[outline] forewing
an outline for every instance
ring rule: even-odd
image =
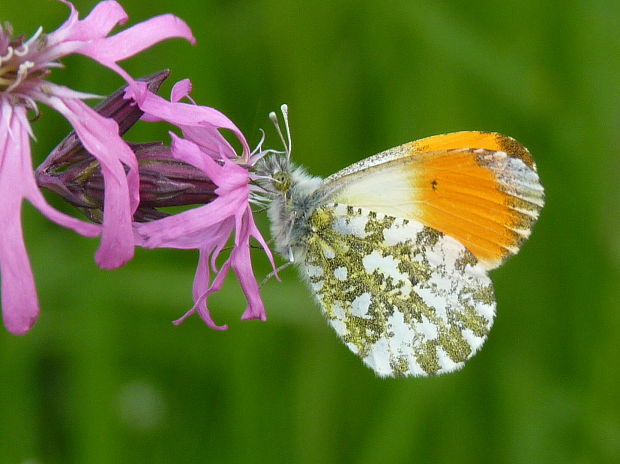
[[[492,284],[485,271],[473,254],[454,239],[416,221],[384,215],[363,208],[332,204],[319,207],[310,218],[311,233],[307,237],[306,252],[301,269],[331,325],[349,348],[380,376],[424,376],[445,373],[460,368],[482,345],[493,322],[495,307]]]
[[[426,138],[385,151],[348,167],[326,179],[320,190],[327,201],[362,207],[394,216],[415,220],[455,238],[472,252],[486,269],[497,267],[509,256],[516,253],[529,235],[544,203],[544,191],[537,174],[535,165],[528,151],[514,139],[497,133],[481,132],[460,132]]]

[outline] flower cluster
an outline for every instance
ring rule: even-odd
[[[25,198],[49,219],[82,235],[102,238],[95,257],[99,267],[110,268],[121,266],[133,256],[134,246],[198,249],[200,256],[194,283],[194,306],[182,319],[196,311],[213,328],[225,328],[214,323],[207,307],[207,296],[220,289],[230,268],[236,273],[249,304],[242,318],[266,319],[250,260],[250,238],[256,238],[273,264],[271,253],[255,225],[250,207],[251,169],[258,155],[250,152],[245,137],[227,117],[215,109],[179,101],[190,93],[190,81],[182,81],[174,86],[170,102],[154,94],[161,81],[161,74],[143,81],[133,79],[117,63],[165,39],[177,37],[195,42],[190,30],[182,20],[170,15],[155,17],[110,36],[111,29],[127,20],[124,10],[116,1],[100,1],[86,18],[80,20],[74,7],[68,0],[59,0],[70,8],[69,18],[60,28],[47,35],[38,30],[31,39],[14,38],[10,25],[0,26],[0,194],[3,200],[0,204],[0,262],[2,305],[4,324],[14,334],[26,333],[35,322],[39,311],[34,281],[23,240],[20,216],[21,204]],[[60,66],[59,58],[74,53],[85,55],[119,74],[128,85],[95,110],[82,101],[95,95],[79,92],[51,82],[47,78],[53,68]],[[61,113],[75,129],[33,174],[29,137],[33,136],[27,113],[38,110],[38,103],[46,104]],[[124,141],[120,135],[140,117],[146,121],[166,121],[181,130],[182,136],[171,133],[171,146],[160,143],[133,145]],[[85,212],[92,222],[82,221],[55,210],[44,199],[38,187],[45,187],[59,194]],[[158,210],[157,205],[203,203],[203,205],[170,217]],[[221,133],[222,129],[232,131],[242,145],[239,156]],[[233,234],[234,244],[225,262],[218,268],[216,261]]]
[[[224,115],[212,108],[179,102],[190,90],[189,81],[185,80],[175,84],[170,102],[148,91],[145,84],[129,88],[126,95],[134,100],[145,114],[147,120],[163,120],[176,126],[182,130],[183,138],[171,133],[172,142],[170,154],[173,158],[196,168],[217,187],[213,190],[217,197],[206,205],[155,221],[135,224],[136,242],[146,248],[166,248],[199,249],[200,255],[193,290],[195,305],[177,323],[196,311],[211,328],[226,329],[226,326],[218,326],[211,317],[207,305],[208,295],[219,290],[231,267],[237,276],[249,304],[241,319],[266,319],[264,306],[259,294],[259,287],[252,270],[250,255],[250,238],[255,238],[263,248],[273,266],[273,258],[265,241],[255,225],[250,206],[250,195],[252,190],[250,170],[261,153],[251,155],[246,139],[236,126]],[[218,129],[228,129],[237,136],[243,148],[243,153],[239,157]],[[234,231],[234,245],[228,257],[218,270],[216,261]],[[216,271],[216,277],[212,280],[210,271]]]

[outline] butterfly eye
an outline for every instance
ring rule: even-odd
[[[291,179],[289,174],[279,171],[273,174],[273,185],[278,191],[282,192],[286,192],[290,189],[291,183]]]

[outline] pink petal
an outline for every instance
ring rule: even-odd
[[[236,247],[231,257],[233,269],[238,278],[243,291],[248,301],[248,306],[242,316],[242,320],[255,319],[266,320],[266,315],[264,305],[260,296],[259,287],[253,272],[250,254],[249,243],[244,243],[243,246]]]
[[[26,198],[43,214],[49,219],[82,235],[90,237],[95,237],[101,234],[101,226],[80,220],[56,210],[49,205],[39,190],[33,173],[30,146],[28,138],[29,130],[29,124],[26,113],[23,107],[17,107],[13,109],[6,102],[2,102],[2,127],[8,129],[0,129],[4,133],[10,134],[11,141],[9,147],[10,155],[20,161],[13,176],[21,180],[12,186],[12,191],[18,191]]]
[[[201,249],[199,255],[199,260],[197,265],[192,289],[194,301],[196,301],[209,290],[210,276],[209,257],[212,251],[207,247]]]
[[[238,209],[238,203],[231,204],[220,197],[207,205],[147,223],[137,223],[133,225],[136,235],[136,243],[145,248],[167,248],[190,249],[200,248],[205,242],[205,236],[211,235],[211,228],[226,220],[233,214],[232,210]],[[233,226],[231,224],[226,240]]]
[[[249,193],[248,185],[249,181],[249,173],[246,169],[231,162],[226,162],[223,166],[217,163],[209,156],[205,156],[205,153],[193,142],[179,137],[171,133],[172,144],[171,145],[171,153],[173,157],[192,165],[205,173],[207,177],[217,185],[226,189],[226,190],[238,188],[244,189],[247,197]]]
[[[73,4],[65,0],[59,0],[70,8],[70,15],[63,25],[55,31],[47,35],[47,46],[40,56],[39,61],[53,61],[60,57],[70,54],[83,47],[85,42],[105,37],[117,24],[127,22],[127,15],[121,6],[116,1],[106,1],[98,3],[88,16],[82,20],[78,20],[78,14]]]
[[[175,325],[179,325],[192,315],[198,312],[201,318],[209,327],[215,330],[228,330],[228,325],[218,325],[214,322],[206,305],[207,294],[204,294],[197,303],[180,318],[172,322]]]
[[[173,324],[178,325],[185,321],[187,318],[195,313],[198,302],[202,295],[205,295],[208,289],[210,278],[210,274],[208,265],[208,252],[203,253],[202,250],[199,255],[199,259],[194,279],[193,286],[194,306],[189,310],[180,318],[174,321]]]
[[[143,111],[149,113],[158,115],[162,120],[165,120],[175,125],[192,125],[206,123],[223,128],[227,128],[236,132],[241,132],[231,120],[219,111],[209,107],[184,103],[173,103],[148,91],[145,83],[141,82],[136,82],[136,84],[127,88],[126,96],[134,99]]]
[[[144,21],[128,28],[112,36],[89,42],[85,47],[81,48],[79,52],[105,62],[114,62],[121,61],[137,54],[162,41],[172,38],[184,38],[194,45],[196,41],[188,25],[182,19],[170,14],[165,14]]]
[[[207,325],[216,330],[227,330],[227,325],[219,326],[214,322],[207,307],[206,302],[208,295],[219,289],[209,286],[210,276],[208,263],[210,254],[212,254],[212,250],[208,246],[200,250],[199,261],[194,281],[193,292],[195,301],[194,306],[181,317],[173,322],[177,326],[197,311],[200,316]],[[220,286],[221,288],[221,282],[218,282]],[[219,280],[223,282],[223,278]]]
[[[62,100],[56,97],[49,97],[41,95],[40,99],[64,115],[70,122],[84,146],[100,163],[104,177],[105,186],[104,217],[101,244],[96,254],[97,263],[103,268],[114,268],[120,266],[133,257],[134,247],[132,225],[132,216],[139,202],[138,188],[139,184],[137,162],[133,152],[118,134],[118,126],[114,121],[101,116],[81,101],[72,99]],[[126,175],[123,163],[130,168]]]
[[[3,320],[6,327],[12,334],[25,334],[34,324],[39,314],[38,302],[34,280],[24,243],[21,222],[21,197],[10,188],[10,183],[3,178],[0,182],[0,193],[3,199],[0,206],[0,223],[2,227],[2,234],[0,234],[0,270],[2,282],[1,288]],[[0,155],[4,161],[16,153],[5,152]],[[7,171],[3,169],[0,173],[0,177],[5,177]],[[14,192],[10,198],[6,196]]]
[[[224,168],[217,163],[210,157],[205,155],[203,151],[194,143],[188,140],[179,137],[175,134],[171,132],[171,153],[173,157],[189,164],[204,172],[209,179],[219,186],[224,179],[225,175]]]
[[[220,291],[230,268],[230,258],[224,262],[224,263],[215,278],[211,286],[205,294],[199,298],[195,305],[200,316],[210,328],[218,330],[227,330],[227,325],[222,326],[218,326],[213,320],[207,305],[207,299],[208,295]]]
[[[90,41],[74,51],[89,57],[118,73],[131,83],[133,79],[120,67],[116,63],[135,55],[161,41],[172,38],[183,38],[194,44],[195,40],[189,27],[184,21],[170,14],[166,14],[145,21],[122,31],[113,36]]]
[[[62,99],[99,99],[102,97],[96,94],[82,92],[60,85],[49,82],[45,82],[47,96],[51,94]],[[40,83],[33,82],[33,87],[29,89],[32,95],[38,95],[40,92]],[[25,82],[24,87],[28,84]]]
[[[179,248],[201,248],[206,236],[211,240],[221,240],[225,243],[234,225],[230,224],[225,232],[221,230],[215,236],[212,228],[243,212],[248,206],[249,189],[248,185],[249,175],[247,170],[231,162],[220,165],[204,153],[193,143],[172,135],[173,143],[173,156],[191,164],[202,170],[218,187],[215,192],[220,196],[209,204],[149,223],[139,223],[134,225],[137,243],[146,248],[166,247]]]
[[[184,79],[177,82],[173,87],[171,94],[171,101],[175,103],[188,96],[191,92],[192,88],[192,82],[188,79]]]
[[[187,311],[184,315],[177,319],[172,321],[173,324],[177,326],[181,324],[196,312],[196,311],[195,307],[193,307]]]
[[[78,13],[74,6],[71,2],[64,0],[59,0],[70,8],[70,12],[69,16],[65,22],[55,31],[47,34],[47,42],[48,46],[55,44],[64,40],[71,32],[74,26],[78,20]]]
[[[25,247],[21,223],[21,204],[23,198],[21,172],[21,165],[25,158],[29,159],[29,146],[27,142],[27,127],[23,125],[19,119],[15,118],[11,108],[4,100],[0,100],[2,112],[0,116],[0,199],[0,226],[2,230],[0,234],[0,273],[2,281],[1,289],[3,318],[5,325],[9,331],[15,334],[23,334],[31,328],[39,314],[39,310],[34,280]],[[18,111],[24,112],[23,108],[18,107]]]
[[[208,154],[213,158],[219,160],[227,158],[230,159],[237,159],[236,151],[228,141],[223,136],[216,126],[211,126],[207,124],[199,126],[180,126],[185,137],[197,144]],[[240,161],[245,162],[244,157]]]
[[[250,239],[253,223],[251,212],[248,207],[244,213],[236,217],[237,223],[236,228],[235,247],[231,255],[231,260],[232,266],[239,280],[240,284],[248,302],[248,306],[242,317],[243,320],[250,319],[257,319],[266,320],[264,305],[260,296],[259,287],[253,272],[250,253],[249,239]]]
[[[132,77],[119,66],[117,62],[133,56],[157,43],[170,38],[184,38],[194,45],[195,41],[190,29],[184,21],[170,14],[162,15],[142,22],[107,38],[107,34],[117,25],[126,22],[127,16],[121,5],[114,1],[106,1],[98,3],[88,16],[82,20],[77,20],[77,13],[72,3],[65,0],[60,0],[72,9],[69,18],[58,30],[47,35],[48,45],[41,54],[37,61],[42,62],[49,62],[71,53],[77,53],[88,56],[121,75],[128,82],[133,82]]]
[[[85,42],[105,36],[118,24],[122,24],[126,22],[128,17],[121,5],[114,1],[103,1],[98,3],[86,18],[78,21],[78,15],[73,4],[65,0],[59,0],[70,8],[71,12],[67,21],[58,29],[48,35],[48,44],[51,45],[64,41],[80,41]]]
[[[233,122],[222,113],[212,108],[208,107],[177,102],[172,103],[148,91],[145,84],[140,82],[137,82],[128,88],[126,94],[126,98],[133,98],[144,112],[151,115],[155,115],[159,118],[177,126],[197,126],[201,127],[209,126],[231,130],[238,138],[242,144],[244,152],[250,152],[249,147],[245,138],[241,132]]]

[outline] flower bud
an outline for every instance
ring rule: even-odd
[[[203,172],[188,164],[171,157],[170,147],[160,142],[129,144],[138,161],[140,184],[140,202],[133,219],[139,222],[146,222],[169,215],[156,208],[210,203],[216,196],[214,183],[205,176]],[[75,132],[71,132],[50,154],[47,158],[37,169],[35,173],[38,185],[53,191],[78,208],[93,222],[101,223],[103,216],[104,180],[100,164],[84,147]],[[143,113],[134,101],[124,98],[126,86],[116,91],[95,108],[98,113],[117,122],[119,129],[119,135],[123,135],[139,120]],[[170,73],[166,70],[137,80],[146,82],[149,90],[155,93]]]

